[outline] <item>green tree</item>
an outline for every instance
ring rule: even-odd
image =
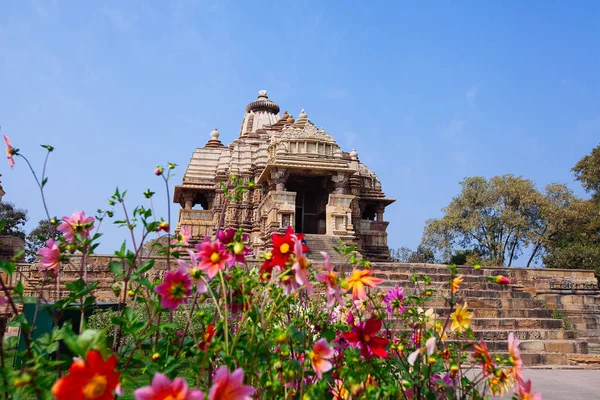
[[[415,251],[407,247],[402,247],[398,249],[392,249],[390,253],[392,260],[396,262],[409,263],[435,263],[435,255],[433,251],[429,249],[422,245],[419,245]]]
[[[543,261],[545,266],[556,268],[575,268],[594,269],[597,275],[600,275],[600,146],[598,146],[577,162],[572,170],[586,191],[592,195],[590,200],[577,197],[565,187],[560,188],[554,191],[554,203],[549,206],[546,218],[550,227],[549,232],[542,242],[544,249]]]
[[[504,265],[511,265],[533,241],[538,234],[536,229],[540,224],[544,197],[536,188],[531,180],[512,175],[495,176],[488,180],[483,177],[469,177],[460,182],[462,189],[460,194],[452,199],[449,205],[443,209],[444,216],[438,219],[431,219],[427,221],[421,244],[437,252],[441,252],[443,259],[449,260],[455,250],[463,250],[468,249],[476,253],[489,264]]]
[[[600,202],[600,145],[592,150],[590,154],[585,156],[580,160],[576,164],[572,169],[575,174],[577,180],[580,181],[585,190],[591,193],[594,199],[598,202]]]
[[[25,257],[26,262],[33,263],[36,261],[38,249],[45,246],[45,242],[49,239],[57,240],[62,234],[60,231],[58,231],[56,226],[51,224],[47,219],[39,220],[38,226],[29,233],[26,238]]]
[[[16,208],[14,204],[9,202],[0,202],[0,220],[4,220],[5,224],[2,230],[0,231],[0,235],[5,235],[17,237],[25,240],[25,235],[24,226],[28,219],[26,210],[22,209]]]

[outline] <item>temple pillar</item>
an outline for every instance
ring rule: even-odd
[[[195,194],[187,192],[182,195],[183,200],[184,204],[184,209],[189,210],[193,208],[195,204],[194,203],[193,201],[195,197]]]

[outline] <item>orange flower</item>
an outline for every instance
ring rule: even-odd
[[[494,372],[495,366],[492,360],[491,356],[489,352],[486,344],[484,341],[480,341],[480,344],[474,344],[474,349],[473,358],[481,364],[484,377],[487,376]]]
[[[353,300],[364,300],[367,296],[365,286],[373,288],[382,283],[384,280],[380,278],[373,277],[372,275],[380,271],[368,270],[357,270],[355,269],[352,274],[348,281],[348,287],[352,289],[352,294]]]
[[[69,374],[55,382],[51,390],[52,394],[59,400],[111,400],[115,397],[113,393],[119,384],[120,373],[115,370],[117,359],[115,355],[110,356],[105,362],[99,351],[92,350],[87,353],[85,361],[79,359],[72,364],[69,370]]]
[[[463,275],[459,275],[452,280],[450,285],[452,293],[456,293],[458,290],[460,285],[463,281]]]

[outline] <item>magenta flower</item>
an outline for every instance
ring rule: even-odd
[[[153,290],[161,296],[161,306],[169,309],[172,311],[176,309],[181,303],[187,303],[188,298],[191,294],[192,281],[189,275],[182,269],[178,268],[175,272],[171,271],[167,272],[164,279],[164,282],[156,286]]]
[[[154,171],[154,174],[158,176],[161,176],[163,173],[163,167],[161,166],[157,166]]]
[[[322,377],[322,373],[331,370],[333,366],[329,360],[334,357],[334,349],[328,344],[326,339],[322,338],[315,343],[312,350],[309,354],[310,361],[313,368],[319,379],[323,378]]]
[[[249,234],[242,233],[238,234],[238,231],[232,228],[229,228],[225,231],[220,230],[218,233],[218,240],[233,254],[229,262],[230,267],[236,262],[244,264],[246,263],[245,256],[251,254],[252,254],[252,250],[248,249],[245,245],[249,238]]]
[[[390,289],[384,298],[384,302],[387,306],[386,311],[392,316],[397,315],[395,316],[401,315],[404,311],[405,306],[404,305],[404,298],[403,289],[397,285],[394,289]]]
[[[61,252],[60,253],[59,243],[52,239],[48,239],[46,242],[46,247],[40,248],[37,253],[41,256],[40,263],[41,266],[40,271],[45,271],[51,269],[57,270],[60,264]]]
[[[4,296],[0,296],[0,306],[5,304],[9,302],[8,297]]]
[[[204,395],[201,390],[196,389],[188,390],[187,383],[184,378],[176,378],[171,382],[168,377],[158,371],[153,377],[151,386],[145,386],[134,391],[134,396],[136,400],[164,400],[168,399],[187,400],[204,400]]]
[[[63,223],[60,224],[57,229],[64,234],[65,240],[68,242],[75,242],[76,238],[76,234],[85,239],[89,238],[89,233],[94,227],[95,217],[86,217],[84,210],[80,212],[75,211],[71,217],[62,216]]]
[[[295,272],[295,277],[298,284],[305,287],[308,294],[312,293],[313,288],[311,283],[309,279],[309,273],[308,269],[310,265],[310,263],[307,258],[303,251],[303,246],[301,241],[293,234],[294,242],[294,249],[295,261],[291,269]]]
[[[254,387],[247,385],[243,385],[243,381],[244,371],[240,367],[230,374],[229,370],[225,366],[221,366],[217,371],[214,378],[214,383],[209,392],[208,400],[250,400],[255,391]]]
[[[333,266],[331,264],[329,255],[325,252],[321,252],[321,253],[325,260],[323,265],[326,271],[325,273],[316,274],[316,279],[326,285],[327,305],[330,307],[334,306],[336,299],[340,305],[344,304],[341,295],[341,288],[339,287],[337,275],[333,270]]]
[[[7,147],[6,149],[6,153],[8,161],[10,167],[13,168],[15,163],[13,156],[16,152],[16,151],[11,145],[10,139],[7,136],[3,135],[4,140]]]
[[[230,253],[227,251],[225,246],[218,240],[212,241],[207,237],[203,242],[196,245],[196,249],[200,251],[196,255],[201,258],[198,268],[206,271],[207,275],[211,279],[217,274],[219,270],[224,270],[232,257]]]
[[[202,278],[203,274],[199,267],[197,257],[193,251],[189,250],[188,251],[190,257],[190,261],[189,265],[184,259],[178,259],[179,268],[185,273],[189,274],[194,283],[196,283],[196,289],[199,294],[205,293],[209,292],[205,282]]]

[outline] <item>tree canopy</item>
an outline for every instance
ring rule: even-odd
[[[17,208],[13,203],[7,202],[0,202],[0,220],[6,221],[0,232],[0,235],[5,235],[17,237],[25,240],[25,235],[24,226],[28,219],[26,210]]]
[[[524,248],[530,245],[538,235],[542,208],[544,197],[536,188],[531,180],[512,175],[495,176],[488,180],[483,177],[469,177],[460,182],[462,189],[460,194],[452,199],[449,205],[443,209],[444,217],[427,220],[422,242],[426,247],[442,253],[444,259],[450,260],[454,249],[471,250],[489,263],[499,265],[509,265],[522,254]]]

